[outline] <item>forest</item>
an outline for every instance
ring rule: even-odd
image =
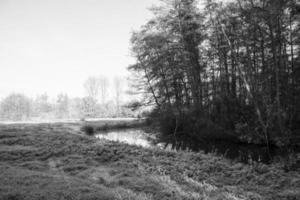
[[[160,139],[173,144],[174,148],[190,148],[195,149],[201,141],[216,140],[236,140],[240,142],[271,146],[286,147],[299,146],[300,118],[300,3],[295,0],[245,0],[223,1],[205,0],[199,7],[199,2],[194,0],[169,0],[151,8],[154,17],[132,34],[131,43],[132,54],[136,59],[136,63],[128,67],[134,77],[134,87],[144,95],[144,100],[138,104],[152,106],[155,110],[148,116],[159,125],[162,132]]]

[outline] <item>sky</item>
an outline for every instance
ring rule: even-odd
[[[133,30],[137,30],[151,18],[152,14],[147,8],[157,4],[158,0],[39,0],[0,0],[0,99],[11,93],[22,93],[31,97],[45,93],[53,97],[61,93],[65,93],[72,97],[80,97],[84,95],[83,83],[90,76],[104,75],[111,79],[116,76],[128,76],[127,67],[135,61],[130,55],[130,37]]]

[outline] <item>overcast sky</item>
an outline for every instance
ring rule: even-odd
[[[105,75],[109,77],[127,75],[126,67],[135,61],[129,55],[129,43],[131,32],[137,29],[151,17],[151,12],[146,9],[159,1],[157,0],[38,0],[0,0],[0,99],[12,92],[20,92],[33,97],[38,94],[46,92],[52,97],[62,92],[73,96],[83,96],[83,82],[89,76]]]

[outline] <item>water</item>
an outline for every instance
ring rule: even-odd
[[[149,137],[143,130],[139,129],[128,129],[124,130],[116,130],[104,132],[100,132],[102,133],[96,135],[96,138],[101,139],[103,138],[104,139],[121,142],[126,143],[132,145],[142,146],[143,147],[148,148],[152,146],[153,146],[150,141]]]
[[[282,149],[275,147],[269,149],[262,145],[236,143],[229,141],[215,141],[213,142],[207,141],[204,142],[195,144],[194,143],[193,148],[186,148],[183,150],[188,150],[196,152],[202,151],[206,153],[210,153],[212,152],[217,154],[222,155],[230,159],[237,160],[245,163],[249,163],[251,161],[257,161],[265,163],[271,163],[272,159],[279,156],[283,157],[287,155]],[[105,138],[104,139],[126,143],[132,145],[143,146],[141,147],[150,148],[155,147],[162,148],[166,148],[166,150],[182,150],[182,148],[177,148],[176,145],[161,143],[156,146],[151,142],[154,138],[150,138],[148,134],[144,131],[140,129],[123,129],[119,130],[114,130],[100,133],[95,136],[99,139]]]

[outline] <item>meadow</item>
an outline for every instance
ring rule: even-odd
[[[300,199],[300,177],[299,168],[287,171],[280,163],[267,165],[261,163],[243,164],[217,155],[200,153],[167,151],[156,148],[144,148],[97,138],[85,134],[80,130],[81,124],[56,123],[50,124],[14,124],[0,125],[0,199],[10,199],[19,200],[24,199],[33,200],[42,199],[101,200],[127,200],[177,200],[209,199],[216,200],[252,200],[265,199],[270,200],[283,199],[292,200]]]

